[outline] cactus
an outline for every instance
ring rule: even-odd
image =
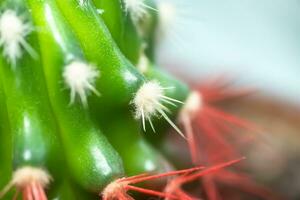
[[[215,199],[212,189],[215,185],[213,178],[226,181],[226,177],[235,177],[238,183],[251,184],[251,179],[242,181],[240,175],[225,169],[243,160],[241,155],[223,139],[221,133],[226,128],[218,129],[218,124],[211,124],[216,120],[224,120],[230,124],[248,128],[254,128],[249,123],[209,106],[211,101],[233,96],[235,93],[224,94],[218,87],[204,87],[195,89],[158,67],[155,58],[155,40],[160,16],[154,2],[141,0],[5,0],[1,2],[0,19],[0,44],[2,53],[0,59],[0,185],[0,199],[44,200],[49,199],[91,199],[122,200],[152,196],[168,199],[194,199],[192,195],[182,189],[184,184],[198,180],[204,180],[200,185],[208,199]],[[176,163],[182,161],[178,157],[172,163],[161,147],[165,140],[166,132],[171,128],[189,144],[193,164],[186,170],[175,169]],[[254,190],[247,190],[265,198],[265,190],[252,183]],[[207,138],[208,149],[201,150],[200,139],[201,134]],[[215,154],[214,150],[218,150],[218,145],[225,148],[223,154]],[[192,132],[192,127],[201,129],[200,136]],[[205,162],[199,155],[199,151],[206,156]]]

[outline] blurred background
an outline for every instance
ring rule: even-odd
[[[170,71],[190,79],[199,80],[218,74],[225,74],[234,80],[235,87],[253,87],[259,90],[256,95],[227,102],[222,105],[225,110],[255,122],[265,130],[265,134],[259,136],[259,142],[255,142],[246,153],[251,170],[258,180],[276,189],[291,199],[300,199],[300,0],[294,0],[168,0],[161,0],[173,5],[162,31],[164,37],[159,48],[159,62]]]
[[[173,18],[166,31],[168,35],[160,49],[160,54],[161,62],[168,64],[180,63],[181,67],[178,69],[181,73],[190,75],[194,78],[222,71],[234,76],[244,83],[254,85],[284,100],[300,104],[300,0],[294,0],[190,0],[161,0],[167,2],[172,2],[175,7]]]

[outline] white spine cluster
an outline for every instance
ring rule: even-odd
[[[63,74],[64,81],[66,85],[70,90],[70,104],[73,104],[75,100],[76,94],[78,94],[84,106],[87,106],[87,96],[90,91],[94,93],[99,96],[100,95],[99,93],[94,86],[96,80],[100,75],[99,71],[92,65],[87,64],[81,61],[72,61],[71,63],[65,66]]]
[[[29,167],[24,167],[17,170],[14,173],[12,181],[13,185],[14,185],[19,188],[22,188],[31,183],[34,182],[38,183],[44,188],[49,184],[52,178],[51,177],[45,170],[37,168],[30,167],[28,166]]]
[[[162,104],[165,103],[172,105],[172,106],[176,106],[175,102],[176,103],[183,103],[175,99],[165,96],[164,91],[167,89],[171,89],[169,88],[165,88],[160,85],[159,82],[155,81],[150,81],[148,82],[143,84],[139,90],[137,92],[132,102],[134,104],[135,108],[135,117],[142,120],[142,125],[145,132],[145,120],[148,120],[153,131],[155,131],[151,118],[154,116],[161,115],[179,134],[184,137],[184,136],[180,130],[171,120],[167,115],[166,112],[170,112],[169,111],[167,107]]]
[[[81,7],[85,5],[87,1],[85,0],[79,0],[79,6],[81,6]]]
[[[37,56],[36,52],[33,50],[31,46],[27,43],[25,39],[28,34],[33,30],[29,23],[26,22],[19,16],[17,14],[14,10],[6,10],[1,14],[0,19],[0,44],[3,48],[3,53],[4,55],[13,66],[15,66],[18,59],[21,58],[22,54],[22,48],[24,48],[32,57],[36,58]]]
[[[12,180],[9,183],[0,193],[0,198],[1,198],[14,186],[18,188],[25,188],[26,186],[30,186],[33,183],[39,184],[42,188],[46,188],[50,183],[52,179],[52,178],[44,169],[31,167],[32,166],[24,166],[24,167],[17,169],[13,174]]]
[[[131,16],[133,21],[136,23],[140,19],[146,15],[147,15],[147,9],[155,9],[145,4],[144,0],[126,0],[124,1],[125,5],[125,10],[130,13]]]
[[[125,187],[130,184],[128,183],[130,182],[124,181],[125,182],[121,181],[125,179],[122,178],[120,179],[118,179],[108,184],[102,192],[102,198],[103,200],[114,199],[120,199],[120,193],[128,198],[125,199],[133,199],[127,194],[126,193],[127,191]]]

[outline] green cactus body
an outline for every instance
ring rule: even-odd
[[[142,45],[142,41],[137,32],[134,24],[131,18],[129,11],[127,11],[124,4],[122,0],[93,0],[95,6],[103,12],[101,15],[102,18],[110,32],[113,38],[118,45],[120,49],[126,57],[127,59],[131,61],[134,65],[138,63],[140,55],[140,50]]]
[[[53,191],[48,195],[49,199],[62,200],[93,200],[99,198],[97,194],[90,193],[82,189],[82,188],[75,184],[70,180],[66,178],[57,188],[57,189]]]
[[[160,82],[164,87],[169,87],[169,89],[165,91],[166,96],[173,98],[179,101],[184,102],[186,98],[189,93],[189,89],[188,85],[177,79],[171,75],[163,69],[156,67],[150,66],[149,68],[144,74],[146,77],[152,80],[156,80]],[[176,115],[176,107],[169,107],[170,111]]]
[[[52,178],[59,182],[61,175],[63,171],[58,169],[63,157],[59,156],[60,143],[57,134],[57,128],[49,102],[41,68],[41,64],[39,59],[34,59],[30,56],[24,56],[15,63],[7,61],[10,59],[1,58],[1,71],[0,76],[4,90],[12,139],[12,163],[14,171],[14,175],[12,179],[12,184],[18,184],[18,187],[21,187],[18,182],[26,183],[30,178],[23,174],[18,178],[16,174],[20,173],[25,170],[34,173],[43,173],[45,179],[45,183],[36,183],[45,186]],[[14,19],[18,15],[22,15],[30,20],[25,6],[25,2],[21,1],[9,1],[10,5],[5,7],[7,16]],[[27,49],[32,48],[32,52],[39,49],[33,33],[26,38],[31,47],[26,47]],[[15,6],[11,3],[17,3]]]
[[[68,0],[64,1],[57,1],[60,8],[66,19],[69,23],[79,41],[84,54],[89,62],[95,64],[102,76],[96,81],[96,88],[101,94],[101,98],[91,96],[90,101],[90,105],[95,105],[99,108],[98,112],[105,112],[107,111],[111,113],[115,112],[119,108],[128,108],[129,103],[140,86],[144,83],[145,79],[123,55],[113,40],[103,21],[97,13],[95,8],[89,0],[83,6],[79,7],[78,1],[74,0]]]
[[[13,137],[14,155],[14,163],[15,169],[24,165],[42,166],[47,167],[51,164],[53,168],[58,166],[52,162],[57,161],[59,145],[56,126],[48,100],[45,86],[43,82],[43,77],[40,70],[39,62],[32,62],[33,60],[25,56],[18,64],[14,70],[8,63],[1,66],[1,75],[4,85],[8,110],[8,114]],[[58,172],[55,168],[54,172]]]
[[[146,1],[147,8],[145,8],[145,12],[143,17],[134,23],[133,22],[130,10],[126,10],[126,7],[119,5],[119,7],[115,6],[112,6],[104,0],[94,0],[99,9],[102,9],[104,13],[102,14],[104,21],[108,27],[118,45],[124,54],[125,56],[130,52],[136,52],[135,57],[139,58],[139,62],[135,64],[148,80],[155,80],[160,83],[163,87],[167,87],[171,88],[165,91],[166,96],[183,102],[186,98],[189,92],[188,86],[173,77],[165,71],[158,69],[154,69],[157,65],[153,63],[155,58],[153,53],[155,41],[155,35],[158,22],[158,14],[155,3],[152,1]],[[158,118],[154,118],[154,127],[159,132],[166,132],[166,129],[170,127],[167,123]],[[171,112],[173,121],[181,106],[179,104],[175,107],[164,103],[164,104]],[[128,37],[118,38],[116,36],[120,37],[120,32],[124,35],[128,35]],[[122,17],[116,17],[115,12],[121,13]],[[138,39],[140,45],[130,45],[135,43]],[[115,23],[119,24],[118,29],[114,28]],[[149,124],[146,130],[152,130]],[[121,48],[125,45],[128,48]],[[157,139],[156,135],[153,140]],[[141,45],[146,43],[146,46]],[[119,20],[121,19],[127,19],[125,20]],[[148,56],[146,58],[144,54]]]
[[[161,172],[166,171],[167,161],[163,159],[163,157],[148,144],[141,136],[139,127],[135,120],[132,118],[131,113],[122,111],[118,113],[118,118],[114,117],[113,119],[107,118],[107,116],[103,119],[102,113],[96,112],[96,118],[103,128],[105,134],[126,162],[124,162],[126,174],[131,175],[138,174],[144,172]],[[141,48],[141,40],[132,21],[129,13],[125,9],[120,0],[109,1],[103,0],[94,0],[95,6],[103,12],[101,15],[111,34],[125,56],[133,63],[137,63],[140,56]],[[135,59],[130,59],[130,55],[134,55]],[[120,137],[127,139],[119,140]],[[118,126],[114,125],[118,123]]]
[[[159,12],[155,1],[153,0],[145,0],[145,4],[146,4],[148,8],[147,11],[147,15],[141,19],[137,25],[137,29],[139,30],[140,35],[143,39],[145,44],[145,54],[151,61],[155,61],[156,59],[155,49],[157,40],[157,29],[159,21]]]
[[[124,5],[124,1],[118,0],[93,0],[98,9],[100,9],[104,12],[101,15],[106,25],[113,37],[116,42],[123,53],[134,65],[138,64],[141,54],[145,51],[146,54],[151,60],[155,58],[154,53],[155,37],[157,21],[158,21],[157,16],[158,13],[156,9],[156,5],[151,1],[146,1],[145,4],[149,7],[145,8],[145,12],[141,19],[138,19],[138,21],[133,21],[132,16],[131,10]]]
[[[11,133],[7,116],[7,110],[6,106],[4,90],[2,85],[2,81],[0,79],[0,122],[1,120],[0,127],[0,162],[1,160],[0,167],[0,188],[3,188],[10,181],[12,174],[12,148]],[[5,196],[6,198],[4,199],[11,199],[13,194],[13,192],[11,192]],[[0,67],[2,67],[2,63],[0,63]]]
[[[151,66],[149,66],[147,70],[143,74],[148,78],[160,82],[162,86],[167,88],[169,89],[165,90],[165,95],[170,98],[175,99],[181,102],[185,102],[185,101],[188,96],[190,92],[188,85],[187,85],[170,74],[163,69],[159,67]],[[147,131],[145,135],[148,140],[153,144],[156,146],[160,145],[161,142],[163,142],[162,137],[163,139],[165,135],[170,127],[170,125],[164,121],[158,118],[156,118],[153,122],[157,133],[159,133],[160,134],[155,134],[151,133],[151,126],[150,128],[148,124]],[[170,118],[173,121],[177,121],[176,116],[177,117],[179,112],[182,107],[183,103],[176,103],[175,105],[165,104],[165,105],[171,113]],[[155,64],[151,64],[149,65],[153,65]]]
[[[111,35],[118,45],[121,41],[125,24],[124,23],[125,19],[124,16],[124,12],[122,2],[122,0],[113,0],[109,1],[105,0],[93,0],[94,5],[97,9],[98,13],[101,17],[105,23],[111,34]]]
[[[76,41],[74,41],[72,35],[66,32],[70,29],[64,24],[62,15],[60,16],[55,2],[48,0],[38,2],[34,1],[29,1],[34,14],[35,24],[45,30],[38,33],[41,49],[41,54],[51,103],[60,127],[60,134],[63,146],[70,175],[75,181],[78,184],[85,189],[90,191],[99,192],[110,182],[114,179],[123,175],[122,161],[118,154],[112,147],[96,125],[92,122],[86,109],[79,105],[70,106],[67,91],[63,94],[62,91],[62,76],[64,67],[69,61],[69,55],[74,56],[77,60],[79,54],[75,52],[79,48],[72,48]]]
[[[109,140],[112,144],[117,150],[120,154],[124,161],[124,165],[126,173],[129,176],[142,173],[150,173],[165,172],[170,166],[166,160],[151,146],[145,141],[140,132],[140,129],[137,123],[128,111],[125,111],[118,114],[118,117],[114,117],[115,120],[109,119],[101,125],[105,131],[105,133]]]

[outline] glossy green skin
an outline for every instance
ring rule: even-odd
[[[17,169],[23,166],[33,166],[46,169],[56,181],[58,181],[62,170],[59,170],[59,166],[61,159],[58,152],[60,147],[60,144],[57,135],[57,128],[49,103],[42,71],[41,70],[41,64],[39,59],[35,60],[25,53],[13,68],[11,64],[6,62],[5,58],[1,57],[2,64],[0,70],[0,74],[4,89],[8,113],[8,118],[12,135],[13,155],[13,168]],[[10,3],[17,2],[19,3],[13,6],[13,8],[27,17],[29,17],[26,11],[25,2],[17,0],[19,1],[9,1]],[[34,49],[38,51],[37,43],[35,40],[33,32],[27,39]]]
[[[139,38],[140,41],[145,40],[147,44],[149,51],[154,51],[155,36],[156,31],[158,24],[158,12],[151,9],[147,9],[148,16],[143,18],[139,22],[138,27],[134,26],[130,18],[130,14],[125,12],[120,4],[120,0],[94,0],[96,7],[104,10],[104,13],[100,16],[102,16],[114,39],[118,46],[122,46],[122,43],[126,43],[131,44],[132,38]],[[182,82],[178,80],[167,72],[162,69],[158,68],[154,61],[154,55],[150,55],[146,54],[150,60],[150,62],[148,71],[144,73],[147,79],[152,80],[158,80],[163,86],[168,87],[172,86],[175,89],[167,90],[166,95],[181,101],[185,100],[189,92],[188,86]],[[142,45],[136,46],[126,45],[132,48],[136,48],[135,52],[140,52],[136,56],[140,57],[140,53],[142,50]],[[152,8],[156,9],[156,3],[152,0],[148,0],[144,2]],[[131,35],[131,38],[119,38],[122,32],[127,32],[127,35]],[[142,35],[143,36],[139,36],[137,32],[137,28],[141,29]],[[120,48],[125,55],[128,50]],[[177,109],[168,106],[171,110],[176,112]],[[129,21],[131,24],[125,24],[124,21]],[[114,13],[120,13],[117,15]],[[125,18],[126,20],[121,20]]]
[[[158,67],[152,66],[155,64],[149,64],[152,65],[148,69],[144,74],[148,79],[152,80],[156,80],[164,87],[172,87],[172,88],[164,90],[165,92],[165,96],[167,96],[180,101],[183,102],[185,101],[189,93],[189,89],[188,85],[187,85],[173,76],[163,69]],[[173,112],[178,110],[178,108],[173,107],[169,105],[165,105]]]
[[[80,105],[69,105],[69,91],[63,90],[62,77],[63,68],[70,59],[75,58],[80,59],[80,49],[76,45],[76,41],[70,31],[71,29],[65,24],[65,20],[59,11],[55,2],[51,0],[42,0],[38,2],[35,0],[28,0],[32,11],[35,24],[43,30],[38,33],[39,41],[41,48],[41,55],[51,103],[60,127],[60,136],[61,138],[70,176],[75,182],[86,190],[96,192],[100,192],[105,186],[116,178],[123,176],[123,168],[122,161],[118,154],[110,144],[97,126],[91,121],[88,111]]]
[[[105,23],[113,37],[116,42],[123,53],[135,66],[138,62],[142,51],[145,51],[146,55],[153,61],[155,57],[154,49],[156,32],[156,28],[158,23],[158,13],[155,9],[156,9],[156,4],[151,0],[144,1],[146,2],[144,3],[154,9],[151,9],[147,8],[147,15],[140,19],[137,24],[133,24],[130,13],[126,12],[123,0],[93,0],[95,6],[99,9],[103,9],[104,13],[101,15]],[[142,45],[147,44],[144,46]]]
[[[104,120],[99,114],[99,112],[93,112],[95,118],[100,119],[101,127],[105,127],[104,132],[126,162],[124,163],[127,174],[132,175],[148,171],[145,166],[147,162],[153,162],[155,167],[159,167],[161,161],[156,162],[162,158],[157,159],[155,154],[160,154],[154,150],[140,137],[140,130],[135,120],[125,118],[132,118],[131,113],[129,116],[123,117],[116,123],[115,119],[114,117],[113,123],[119,126],[112,125],[109,127],[105,126],[110,123],[106,114]],[[94,0],[95,5],[99,8],[104,10],[104,13],[101,15],[108,28],[120,48],[125,43],[129,44],[135,38],[140,38],[137,33],[137,31],[133,24],[129,14],[124,12],[119,0]],[[137,46],[126,45],[136,50],[136,57],[139,57],[141,50],[141,43]],[[168,76],[168,77],[163,80],[164,84],[167,80],[171,80],[177,84],[174,86],[179,86],[183,90],[183,85]],[[123,33],[124,33],[132,38],[121,38]],[[172,90],[167,92],[172,95],[176,92]],[[128,53],[126,49],[121,49],[124,54]],[[134,152],[139,152],[139,154],[134,156]],[[127,139],[119,139],[120,136]],[[149,72],[149,77],[153,74]],[[118,113],[119,117],[121,114],[119,111]],[[127,21],[127,25],[123,23]],[[124,126],[119,125],[124,123]],[[183,99],[181,96],[179,99]],[[101,122],[105,122],[102,125]],[[148,130],[151,130],[150,126]],[[101,113],[102,117],[103,113]]]
[[[0,182],[0,186],[1,190],[10,180],[12,175],[12,150],[11,133],[8,120],[8,115],[6,106],[4,90],[3,89],[2,82],[0,79],[0,133]],[[13,194],[12,190],[9,194],[5,195],[4,200],[12,199]],[[2,67],[2,63],[0,61],[0,67]]]
[[[135,175],[148,172],[152,172],[156,173],[168,171],[169,166],[168,162],[163,158],[161,154],[145,141],[140,130],[139,124],[133,118],[131,113],[127,111],[124,111],[119,113],[117,117],[115,115],[113,119],[108,119],[106,123],[101,124],[105,133],[112,144],[117,150],[120,154],[124,161],[124,165],[127,176]]]
[[[158,80],[163,86],[168,87],[174,87],[174,89],[166,90],[166,96],[179,100],[184,102],[189,92],[188,86],[182,82],[178,80],[167,72],[163,70],[158,68],[156,64],[153,64],[155,59],[154,50],[156,31],[158,24],[158,12],[151,9],[147,9],[148,15],[139,21],[138,27],[134,26],[130,17],[130,14],[125,12],[120,4],[120,0],[94,0],[96,7],[104,10],[102,16],[111,33],[119,47],[122,47],[122,44],[126,43],[128,47],[127,49],[121,48],[122,52],[126,55],[130,51],[129,47],[136,52],[136,57],[139,57],[141,52],[143,51],[141,43],[138,46],[130,45],[135,40],[141,41],[144,40],[147,44],[145,51],[146,54],[150,60],[149,68],[145,75],[147,79],[152,80]],[[155,126],[158,133],[165,132],[170,126],[164,121],[160,119],[154,119]],[[153,135],[153,142],[154,144],[156,139],[163,136],[162,134],[154,135],[151,133],[152,131],[151,127],[147,127],[147,137],[151,134],[150,139]],[[166,105],[172,112],[172,117],[174,120],[177,115],[178,110],[180,109],[181,105],[176,108],[166,104]],[[144,2],[149,6],[155,9],[156,5],[153,0],[148,0]],[[120,37],[124,31],[124,35],[132,36],[127,38],[123,37],[121,40]],[[138,35],[137,27],[139,28],[143,36]],[[125,24],[125,21],[126,21],[130,24]],[[128,20],[121,20],[125,18]],[[118,15],[114,14],[118,12]]]
[[[103,12],[101,15],[101,17],[105,23],[115,41],[119,44],[121,41],[124,30],[125,27],[123,22],[125,21],[123,17],[124,17],[124,12],[122,2],[122,0],[93,0],[93,2],[96,8],[99,9],[103,10]]]
[[[106,124],[102,125],[109,140],[112,144],[118,151],[122,157],[124,161],[124,165],[127,176],[132,176],[145,173],[152,174],[157,174],[172,170],[173,168],[167,160],[162,155],[162,154],[146,141],[137,122],[133,119],[131,114],[127,110],[119,113],[117,118],[115,115],[113,119],[108,119]],[[150,188],[154,190],[162,190],[166,183],[166,179],[159,179],[141,183],[140,186],[144,188]],[[148,199],[139,194],[133,193],[135,198],[133,199]]]
[[[142,18],[139,22],[138,27],[138,28],[145,43],[147,44],[145,49],[145,53],[148,58],[152,61],[155,61],[156,58],[155,49],[157,29],[159,21],[159,13],[157,10],[157,6],[154,0],[145,0],[145,4],[154,9],[147,9],[147,17]]]
[[[148,80],[158,80],[163,86],[168,87],[174,87],[174,89],[166,90],[166,96],[176,99],[180,101],[184,102],[187,97],[189,93],[189,89],[187,85],[177,79],[164,70],[159,68],[155,63],[155,58],[154,51],[156,31],[158,24],[158,12],[154,10],[148,9],[148,16],[140,20],[138,25],[141,32],[142,36],[137,35],[137,27],[134,26],[130,17],[127,21],[131,21],[131,24],[126,24],[117,18],[114,13],[118,12],[123,14],[123,18],[130,16],[124,12],[121,12],[122,7],[113,6],[108,3],[112,0],[94,0],[99,8],[111,11],[109,12],[104,12],[103,17],[105,22],[113,36],[125,32],[125,35],[132,35],[132,38],[123,38],[121,39],[114,37],[115,40],[119,46],[122,46],[122,43],[132,43],[133,38],[139,38],[139,41],[145,40],[147,46],[145,52],[150,61],[149,68],[144,74]],[[156,131],[160,133],[165,132],[170,126],[164,121],[160,119],[154,119],[154,123],[156,128]],[[147,136],[154,144],[157,139],[164,136],[163,134],[159,134],[153,135],[151,127],[147,127]],[[165,105],[172,111],[172,117],[174,121],[181,106],[180,104],[177,108],[175,108],[169,105]],[[135,55],[139,57],[142,50],[141,42],[139,46],[133,46],[127,45],[132,48],[136,48],[135,52],[140,52]],[[155,3],[151,0],[147,0],[146,3],[149,6],[155,9],[156,7]],[[113,22],[119,24],[118,29],[113,26]],[[128,50],[120,48],[125,55]],[[120,0],[113,0],[114,4]],[[105,20],[106,18],[110,20]]]
[[[96,82],[96,88],[101,94],[101,98],[94,95],[90,95],[90,105],[97,105],[97,112],[108,113],[114,113],[119,109],[128,108],[130,102],[133,98],[135,93],[143,83],[145,81],[143,76],[137,70],[125,57],[117,46],[100,16],[96,13],[96,9],[89,0],[82,7],[81,8],[77,0],[58,0],[56,1],[75,34],[79,40],[82,49],[88,61],[96,65],[101,73],[101,77]]]
[[[140,56],[141,55],[144,43],[144,41],[140,38],[135,26],[129,14],[127,12],[126,15],[124,17],[125,20],[124,25],[125,23],[124,31],[120,45],[120,47],[125,56],[135,65],[138,64]]]
[[[92,200],[99,199],[99,195],[97,194],[89,193],[85,191],[77,185],[71,183],[73,182],[66,178],[65,179],[57,188],[57,190],[53,191],[48,195],[48,199],[57,200]]]
[[[127,59],[131,61],[134,65],[138,63],[141,52],[140,50],[142,45],[142,40],[139,36],[134,24],[131,19],[130,13],[126,12],[124,4],[122,0],[92,0],[97,8],[105,11],[101,16],[116,43],[117,43],[120,49]]]

